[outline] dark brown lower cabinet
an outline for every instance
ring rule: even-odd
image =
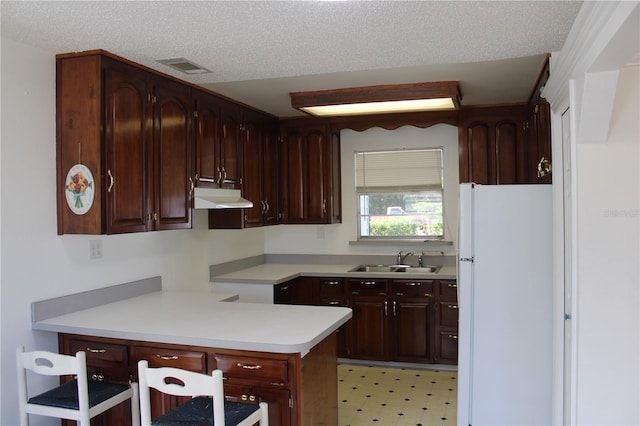
[[[352,296],[351,301],[352,315],[352,358],[358,359],[375,360],[383,361],[389,359],[389,302],[385,296],[380,297],[372,296]]]
[[[288,390],[245,386],[231,385],[229,384],[225,386],[225,398],[229,401],[245,403],[258,404],[261,402],[267,402],[269,409],[269,424],[287,426],[291,426],[290,410],[285,410],[281,407],[289,407],[290,393]]]
[[[438,292],[439,296],[436,306],[437,327],[435,353],[435,361],[444,364],[457,364],[458,358],[458,322],[459,312],[457,298],[457,284],[456,280],[441,280],[436,283],[440,287]]]
[[[324,425],[337,425],[337,384],[336,333],[332,333],[314,347],[303,357],[298,353],[287,354],[236,350],[97,337],[68,334],[59,334],[59,353],[72,354],[80,350],[87,352],[88,377],[93,380],[107,380],[125,383],[137,380],[137,361],[146,359],[152,368],[168,366],[210,374],[213,369],[219,369],[223,372],[226,399],[244,403],[257,404],[263,401],[268,402],[270,424],[281,426]],[[107,426],[131,424],[130,402],[126,401],[92,420],[91,425]],[[162,394],[152,390],[151,395],[152,418],[156,418],[189,399]],[[64,425],[76,424],[71,421],[63,421]]]

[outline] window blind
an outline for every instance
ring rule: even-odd
[[[442,190],[443,184],[442,158],[443,152],[441,148],[431,149],[355,152],[356,188],[358,193],[375,192],[382,192],[406,190],[416,191],[431,190]]]

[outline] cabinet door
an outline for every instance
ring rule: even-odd
[[[192,120],[193,110],[191,104],[190,90],[187,86],[167,80],[162,79],[157,81],[155,89],[154,126],[154,165],[153,174],[155,178],[154,205],[154,215],[155,229],[159,230],[191,228],[191,196],[195,183],[191,174],[192,144]]]
[[[483,184],[502,184],[527,183],[527,177],[525,160],[526,156],[525,138],[524,131],[526,115],[525,107],[489,107],[485,108],[471,109],[461,113],[461,121],[459,125],[459,170],[461,182],[473,182]]]
[[[206,361],[206,353],[197,351],[189,351],[177,349],[172,349],[149,346],[137,346],[135,349],[135,363],[136,367],[139,360],[147,360],[150,368],[171,367],[178,368],[207,374]],[[153,389],[150,389],[151,419],[155,419],[167,412],[174,409],[181,404],[188,401],[191,397],[182,397],[164,394]]]
[[[235,402],[257,404],[261,402],[267,402],[269,413],[269,425],[290,426],[291,424],[290,392],[286,389],[244,386],[225,384],[224,389],[226,400]]]
[[[107,381],[119,383],[128,383],[130,378],[128,351],[128,347],[126,343],[120,340],[61,334],[59,338],[60,354],[73,355],[80,350],[86,352],[87,360],[87,371],[89,380]],[[91,426],[131,425],[131,402],[127,400],[91,419]],[[73,425],[77,422],[68,420],[62,420],[62,426]]]
[[[262,175],[262,185],[263,197],[265,204],[265,211],[263,217],[263,225],[269,225],[279,224],[280,220],[279,215],[280,210],[279,195],[279,185],[280,181],[279,176],[280,164],[278,127],[277,122],[273,122],[266,125],[263,132],[262,155],[262,164],[263,168]]]
[[[242,111],[239,105],[229,102],[221,102],[221,158],[220,169],[222,174],[221,187],[235,189],[241,189],[240,176],[241,178],[241,150],[240,146],[241,138]]]
[[[218,177],[217,169],[220,163],[220,106],[216,98],[212,95],[196,91],[195,90],[193,95],[196,105],[196,113],[195,136],[196,152],[195,171],[196,185],[204,187],[218,187],[217,181]]]
[[[263,194],[263,164],[266,164],[266,160],[263,155],[263,133],[261,120],[259,115],[252,111],[246,110],[244,117],[243,158],[243,181],[242,190],[244,198],[253,202],[253,208],[244,209],[244,226],[248,227],[261,226],[263,222],[263,215],[266,209],[265,200]]]
[[[148,220],[151,209],[149,202],[148,164],[152,122],[150,93],[151,89],[148,75],[126,65],[114,64],[105,70],[105,163],[106,175],[104,179],[107,188],[107,234],[148,231],[150,223]]]
[[[388,341],[388,333],[389,303],[386,297],[361,297],[357,296],[351,298],[351,305],[353,313],[352,320],[352,352],[355,359],[385,360],[389,360]]]
[[[291,282],[286,282],[274,285],[274,304],[291,304],[292,300],[292,291],[291,287],[293,282],[289,281]]]
[[[431,310],[429,301],[413,301],[400,299],[392,302],[394,324],[393,329],[394,335],[392,342],[393,360],[404,362],[427,362],[431,360],[432,337],[431,334]]]
[[[333,177],[331,155],[332,151],[330,142],[328,138],[328,127],[323,125],[292,125],[283,127],[285,141],[283,155],[284,166],[286,171],[282,184],[285,219],[285,223],[330,223],[332,215],[332,206],[330,205],[332,188],[330,184]]]
[[[306,167],[304,159],[306,154],[304,135],[300,130],[295,129],[287,132],[285,136],[285,144],[283,152],[283,157],[286,162],[285,166],[286,174],[283,183],[282,189],[284,201],[284,218],[286,223],[304,223],[305,219],[305,212],[304,207],[306,194],[305,191],[305,173]]]
[[[528,133],[528,143],[529,149],[527,163],[529,183],[551,183],[551,172],[546,172],[544,168],[546,164],[551,164],[551,136],[550,113],[550,104],[543,98],[539,98],[535,104],[531,107],[527,123],[529,124]],[[540,166],[545,173],[539,173],[537,165],[542,162]],[[547,163],[544,163],[545,159]]]
[[[305,201],[306,205],[305,212],[305,223],[327,223],[327,213],[328,192],[327,184],[329,168],[327,149],[328,145],[326,138],[326,133],[321,129],[315,129],[306,134],[306,150],[304,159],[306,164],[306,181],[305,188],[306,194]]]

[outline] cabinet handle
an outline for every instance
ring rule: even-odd
[[[397,316],[397,302],[395,301],[393,301],[393,316]]]
[[[223,165],[222,170],[223,173],[222,182],[225,182],[227,177],[227,173],[225,168]]]
[[[457,288],[457,284],[448,283],[447,286],[451,288]]]
[[[163,360],[178,360],[179,358],[179,357],[174,355],[172,356],[167,356],[156,354],[156,357]]]
[[[405,294],[402,292],[397,292],[396,295],[398,296],[402,296]]]
[[[458,336],[456,335],[448,335],[449,338],[454,339],[458,339]]]
[[[284,383],[278,382],[272,382],[270,383],[273,387],[274,386],[284,387],[285,385]]]
[[[351,294],[354,295],[359,295],[359,292],[356,291],[352,291]]]
[[[280,291],[284,291],[289,289],[289,286],[284,286],[279,288]]]
[[[546,157],[542,156],[538,164],[537,169],[538,169],[537,173],[537,177],[540,178],[545,176],[551,172],[551,165],[549,161],[544,158]]]
[[[458,306],[456,305],[448,305],[448,308],[451,309],[458,309]]]
[[[374,285],[377,283],[374,281],[362,281],[361,284],[364,285]]]
[[[218,178],[217,181],[219,186],[221,186],[222,179],[222,175],[220,167],[217,167]]]
[[[384,312],[385,316],[388,316],[388,303],[386,300],[384,303]]]
[[[326,281],[325,284],[330,285],[338,285],[341,283],[338,281]]]
[[[265,214],[266,210],[266,206],[264,200],[261,200],[262,209],[261,212],[263,214]]]
[[[108,175],[110,179],[110,181],[109,185],[107,189],[108,192],[112,192],[111,191],[114,185],[114,178],[110,170],[110,168],[107,172]]]
[[[331,301],[327,303],[330,305],[338,305],[341,303],[337,301]]]
[[[153,219],[156,223],[158,220],[158,214],[154,212],[153,215]]]
[[[421,283],[417,282],[408,282],[410,283],[405,283],[406,286],[421,286]]]
[[[433,295],[430,293],[424,293],[424,296],[426,297],[430,297]]]
[[[242,402],[243,401],[247,401],[254,402],[256,401],[256,397],[253,395],[247,395],[243,394],[241,397]]]
[[[87,346],[86,350],[91,353],[105,353],[108,351],[105,349],[96,349],[88,347]]]
[[[189,193],[189,197],[190,199],[193,195],[195,184],[194,185],[194,181],[190,176],[189,178],[190,186]]]
[[[104,375],[94,374],[91,376],[91,380],[98,381],[104,381],[105,378]]]
[[[258,364],[259,365],[248,365],[240,363],[237,363],[237,366],[243,368],[243,369],[254,370],[258,370],[262,368],[262,366]]]
[[[266,213],[270,210],[270,206],[268,202],[269,201],[265,201],[266,208],[265,213]]]

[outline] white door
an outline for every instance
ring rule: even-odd
[[[563,389],[563,424],[568,425],[574,424],[575,418],[575,398],[573,394],[575,387],[574,381],[576,376],[574,371],[575,363],[575,322],[572,318],[575,313],[574,306],[575,302],[574,293],[573,277],[574,259],[572,246],[574,233],[573,229],[574,223],[573,216],[575,209],[572,188],[572,174],[571,161],[573,156],[571,140],[570,113],[568,108],[561,116],[562,128],[563,206],[564,252],[564,311],[565,315],[564,328],[564,334]]]

